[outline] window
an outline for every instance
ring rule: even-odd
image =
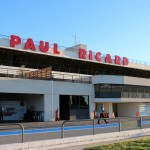
[[[80,96],[80,108],[83,109],[88,109],[89,106],[88,101],[88,96]]]
[[[150,87],[145,87],[144,91],[143,98],[150,98]]]
[[[110,98],[111,96],[111,85],[107,84],[101,84],[100,87],[100,96],[99,94],[100,98]]]
[[[112,89],[111,98],[120,98],[121,96],[122,89],[122,85],[112,85]]]
[[[141,86],[138,87],[137,98],[144,98],[144,87],[139,87]]]
[[[130,91],[129,92],[129,98],[136,98],[137,96],[137,86],[129,86]]]
[[[88,96],[71,96],[70,101],[70,105],[71,109],[88,109],[89,105],[89,103]]]
[[[150,87],[138,86],[133,85],[129,85],[113,84],[96,84],[95,87],[95,97],[98,98],[150,98]]]
[[[72,98],[70,104],[72,109],[76,109],[79,108],[79,97],[77,96],[72,96]]]
[[[93,87],[95,87],[95,92],[99,92],[100,90],[99,86],[100,88],[100,86],[101,85],[97,84]]]
[[[121,97],[126,98],[130,97],[129,96],[129,87],[127,85],[123,85],[122,89],[122,93]]]

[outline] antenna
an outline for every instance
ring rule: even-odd
[[[76,44],[77,35],[76,34],[74,35],[73,36],[75,43],[73,44],[77,45]]]

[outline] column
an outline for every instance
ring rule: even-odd
[[[44,121],[52,121],[52,116],[51,118],[52,114],[52,110],[51,99],[51,95],[49,94],[45,94],[44,97]]]
[[[109,109],[109,118],[112,118],[113,109],[111,108],[113,107],[112,103],[108,103]]]

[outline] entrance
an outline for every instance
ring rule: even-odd
[[[117,103],[113,103],[113,112],[115,117],[118,117],[118,107]]]
[[[59,104],[60,116],[60,120],[67,120],[84,119],[89,119],[89,96],[85,96],[69,95],[60,95]]]
[[[69,96],[67,95],[60,95],[59,103],[60,113],[60,120],[70,120],[70,111]]]
[[[44,119],[44,96],[41,94],[33,94],[9,93],[0,93],[0,105],[3,109],[3,122],[7,122],[30,121],[43,121]],[[32,115],[28,115],[27,112],[29,112],[29,109]]]

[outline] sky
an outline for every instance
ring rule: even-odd
[[[92,50],[95,52],[100,52],[104,54],[118,55],[122,57],[126,57],[130,59],[143,61],[146,62],[150,62],[150,0],[3,0],[0,4],[0,34],[5,35],[17,35],[24,39],[31,38],[35,41],[43,40],[52,43],[50,44],[56,43],[61,46],[70,47],[75,45],[75,40],[74,36],[76,35],[76,44],[83,44],[87,45],[87,50]]]

